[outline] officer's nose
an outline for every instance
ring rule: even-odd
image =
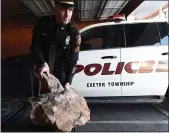
[[[69,10],[67,8],[65,12],[65,17],[68,17],[69,13]]]

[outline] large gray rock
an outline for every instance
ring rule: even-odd
[[[30,113],[30,117],[33,123],[39,125],[45,125],[54,126],[56,127],[56,131],[65,131],[70,132],[74,127],[81,126],[88,122],[90,118],[90,111],[88,107],[85,99],[81,96],[72,88],[67,90],[63,88],[58,79],[51,75],[50,75],[49,79],[44,73],[44,77],[42,81],[43,85],[43,89],[45,85],[49,90],[49,93],[41,94],[39,97],[35,98],[29,98],[29,102],[30,102],[32,108]]]

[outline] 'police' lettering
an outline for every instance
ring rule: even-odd
[[[75,73],[77,73],[81,72],[84,68],[84,66],[82,65],[76,65],[76,68]]]
[[[98,74],[102,68],[103,67],[99,64],[90,64],[86,66],[84,70],[84,73],[88,76],[92,76]],[[91,73],[91,68],[94,68],[94,71],[92,72]]]
[[[103,64],[103,70],[101,64],[90,64],[85,67],[82,65],[76,65],[76,69],[75,73],[78,73],[84,70],[84,74],[88,76],[93,76],[97,74],[101,71],[101,75],[111,75],[116,74],[114,75],[121,74],[123,70],[123,68],[128,73],[132,74],[141,73],[150,73],[155,69],[157,70],[154,72],[168,72],[168,61],[166,60],[162,61],[158,61],[157,68],[153,67],[156,66],[154,60],[149,60],[151,61],[146,61],[138,62],[140,61],[129,62],[125,64],[124,66],[125,62],[119,62],[116,67],[116,71],[110,70],[109,71],[111,63],[107,63]],[[92,68],[94,69],[92,72]]]
[[[119,62],[117,66],[115,74],[121,74],[123,67],[125,62]]]
[[[152,72],[154,68],[153,68],[155,64],[155,61],[143,61],[145,62],[141,62],[140,68],[138,72],[139,73],[151,73]]]
[[[157,72],[168,72],[168,61],[159,61],[158,64],[156,71]]]
[[[125,68],[126,72],[131,73],[132,74],[137,72],[138,70],[139,69],[134,69],[133,70],[132,65],[134,66],[135,65],[139,65],[139,62],[137,61],[135,62],[130,62],[125,65]]]
[[[113,71],[109,71],[109,70],[111,63],[105,63],[103,69],[101,76],[102,75],[111,75],[115,72]]]

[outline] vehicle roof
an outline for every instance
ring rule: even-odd
[[[154,20],[151,19],[147,20],[135,20],[129,21],[131,20],[127,21],[122,21],[118,23],[112,22],[105,22],[89,25],[91,26],[86,26],[86,27],[80,30],[80,34],[81,33],[89,29],[96,27],[98,27],[110,25],[114,25],[127,24],[143,23],[147,23],[162,22],[167,22],[168,24],[168,19],[162,20]]]

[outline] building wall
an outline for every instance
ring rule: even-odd
[[[153,16],[153,14],[149,19],[159,20],[162,19],[168,19],[168,7],[164,9],[160,12],[161,11],[156,12],[158,13]],[[159,8],[159,10],[160,10],[160,9]]]
[[[5,16],[2,16],[1,18],[2,22],[1,31],[1,57],[2,59],[13,56],[24,54],[29,52],[29,48],[31,41],[31,35],[33,24],[36,22],[37,18],[37,17],[32,15],[26,14],[26,15],[22,16],[24,15]]]
[[[21,16],[13,16],[15,17],[8,16],[2,16],[1,21],[2,19],[2,23],[1,42],[1,59],[4,59],[9,57],[16,56],[29,53],[30,52],[30,48],[32,36],[32,29],[34,25],[35,25],[37,21],[37,17],[33,16],[35,17],[25,15],[25,17],[23,17],[23,15],[21,20]],[[98,23],[98,21],[92,21],[90,22],[77,22],[77,28],[80,29],[81,29],[86,26],[96,23]]]
[[[168,2],[163,5],[159,6],[159,8],[152,12],[147,15],[144,19],[150,19],[159,20],[164,19],[168,19]]]

